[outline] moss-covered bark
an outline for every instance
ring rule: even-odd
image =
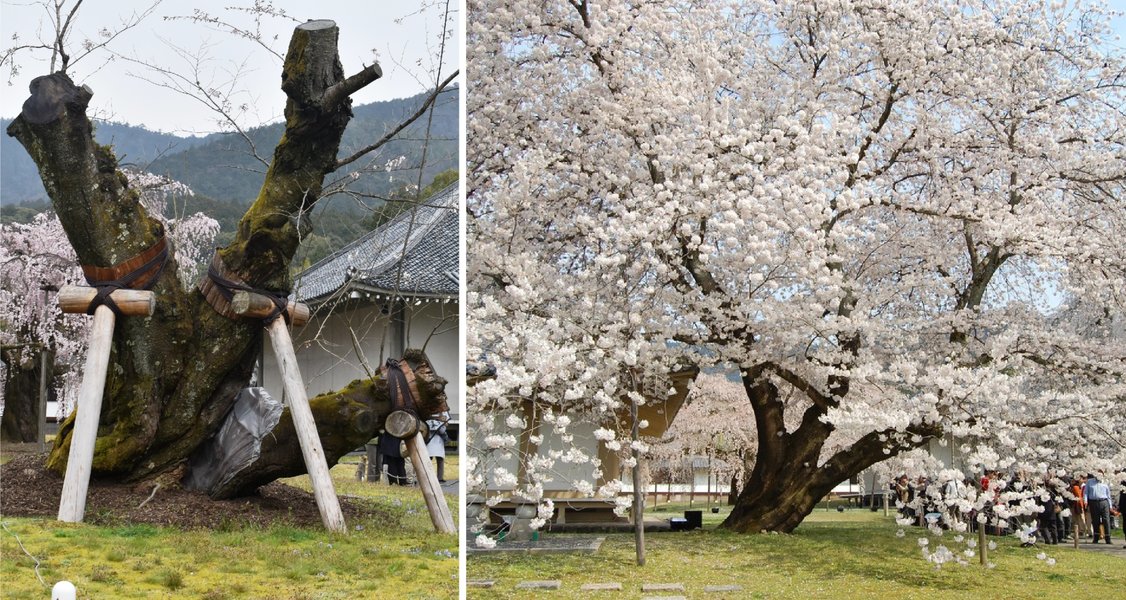
[[[216,313],[197,290],[186,291],[177,278],[175,264],[169,264],[156,283],[157,309],[151,318],[126,317],[117,321],[93,467],[95,476],[137,480],[173,469],[217,429],[239,391],[248,381],[262,336],[261,323],[230,320]],[[286,128],[257,199],[240,223],[234,242],[219,252],[227,266],[252,286],[284,291],[289,289],[288,266],[297,246],[304,215],[318,199],[325,174],[332,170],[343,131],[351,116],[349,96],[336,94],[345,82],[350,93],[378,77],[367,70],[345,80],[336,51],[338,30],[332,22],[316,21],[297,26],[283,72],[283,89],[287,95]],[[161,224],[145,213],[109,148],[96,145],[85,111],[93,91],[75,85],[64,73],[35,79],[24,109],[7,130],[25,147],[37,165],[47,191],[82,265],[112,267],[152,246],[162,234]],[[49,467],[61,473],[65,467],[73,424],[64,422],[48,460]],[[336,437],[331,429],[345,425],[334,421],[323,426],[328,438]]]
[[[327,462],[330,467],[347,453],[365,444],[379,432],[392,409],[389,388],[380,373],[372,379],[354,381],[340,391],[316,396],[309,401]],[[304,460],[288,407],[283,413],[278,425],[263,439],[260,456],[251,466],[227,481],[207,491],[212,498],[228,498],[249,494],[262,485],[280,477],[299,475],[306,472]],[[407,350],[405,357],[415,370],[418,394],[416,406],[420,414],[435,414],[447,409],[445,390],[446,380],[431,371],[426,356],[416,350]]]

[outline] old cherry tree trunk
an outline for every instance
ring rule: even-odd
[[[123,319],[116,328],[93,465],[95,476],[137,481],[174,469],[221,424],[239,390],[247,385],[262,339],[262,322],[233,320],[216,313],[193,284],[187,292],[171,263],[156,280],[157,308],[152,318]],[[381,76],[376,64],[346,79],[337,54],[338,27],[330,21],[310,21],[295,28],[282,71],[282,89],[287,96],[285,133],[275,151],[259,195],[240,222],[233,243],[217,251],[228,270],[251,286],[285,293],[290,287],[288,268],[302,234],[308,234],[307,214],[320,195],[324,176],[334,170],[341,136],[352,115],[350,95]],[[65,73],[36,78],[21,115],[8,128],[35,160],[48,193],[81,265],[114,266],[152,246],[162,235],[162,225],[144,211],[109,148],[95,144],[86,110],[93,91],[75,85]],[[390,408],[378,382],[358,382],[341,393],[318,396],[311,402],[330,462],[372,437]],[[275,477],[304,472],[300,452],[286,452],[298,446],[285,416],[257,468],[229,493],[245,493]],[[47,463],[61,473],[67,459],[74,418],[64,423]],[[423,403],[442,400],[441,385]]]

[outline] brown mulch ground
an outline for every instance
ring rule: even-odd
[[[286,523],[301,526],[321,526],[321,520],[313,494],[275,481],[260,488],[257,495],[231,500],[211,500],[205,493],[183,489],[178,486],[161,486],[151,500],[145,502],[152,492],[153,484],[127,484],[91,481],[88,493],[84,521],[92,524],[113,525],[142,523],[191,529]],[[56,517],[63,484],[63,478],[44,468],[46,454],[19,454],[0,467],[0,516]],[[349,521],[380,512],[371,505],[340,498],[342,512]]]

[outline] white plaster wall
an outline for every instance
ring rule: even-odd
[[[447,303],[424,303],[418,306],[410,306],[407,310],[407,324],[406,328],[407,348],[423,348],[437,373],[447,380],[446,391],[452,419],[458,419],[460,414],[458,404],[465,371],[464,362],[460,360],[460,354],[458,330],[458,315],[459,305],[455,302]]]

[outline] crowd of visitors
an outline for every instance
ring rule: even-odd
[[[971,530],[979,528],[978,509],[965,509],[972,504],[971,499],[984,492],[992,492],[996,499],[981,509],[985,514],[985,525],[990,533],[1002,534],[1006,531],[1023,531],[1032,542],[1037,536],[1044,544],[1059,544],[1075,537],[1111,544],[1113,528],[1122,527],[1126,539],[1126,476],[1119,482],[1117,501],[1112,496],[1111,484],[1102,473],[1090,473],[1085,477],[1066,479],[1048,473],[1035,482],[1024,473],[1007,475],[997,471],[986,471],[978,481],[950,478],[940,485],[925,476],[912,480],[905,474],[891,482],[890,491],[902,517],[920,526],[951,526],[965,521]],[[1003,490],[1024,493],[1002,494]]]

